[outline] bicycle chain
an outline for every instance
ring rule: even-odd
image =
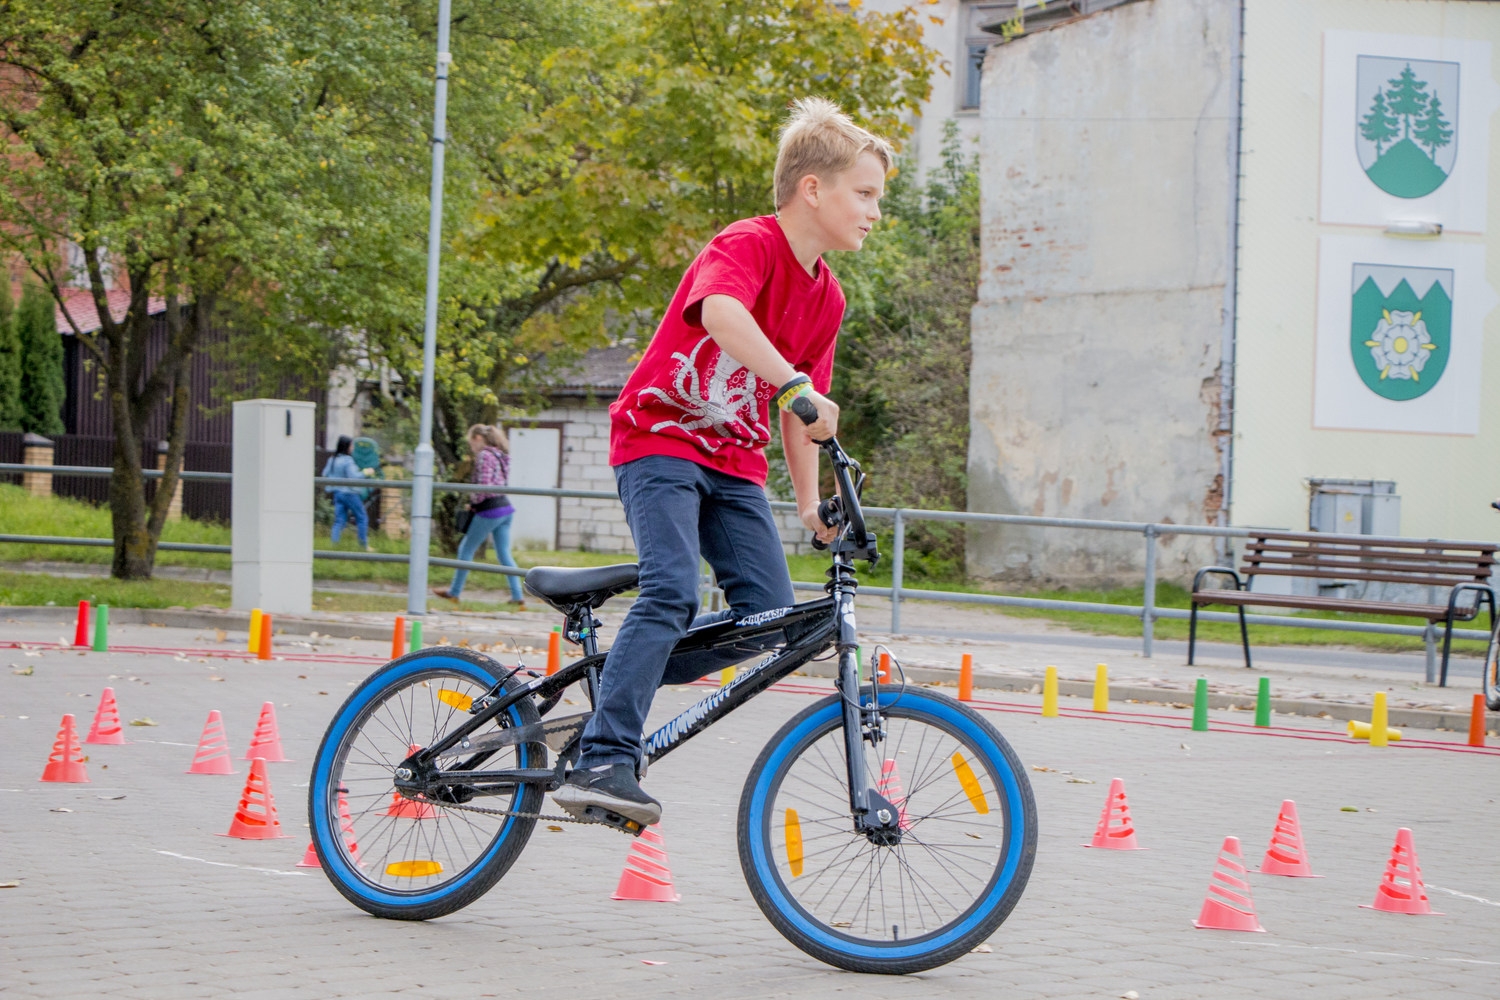
[[[551,815],[540,813],[497,809],[423,799],[433,805],[470,812],[496,816],[538,820],[549,822],[574,823],[586,825],[605,825],[596,820],[576,818],[570,815]]]

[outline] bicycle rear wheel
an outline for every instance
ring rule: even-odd
[[[500,666],[478,652],[456,648],[434,648],[414,653],[386,665],[355,689],[334,718],[317,753],[309,786],[309,814],[315,848],[324,871],[340,893],[359,907],[379,917],[422,920],[454,912],[483,895],[504,875],[528,840],[536,820],[464,811],[438,800],[404,798],[393,788],[394,769],[417,748],[428,746],[469,720],[468,706],[493,686]],[[472,805],[534,814],[542,804],[542,788],[526,784],[505,795],[475,796]],[[538,743],[503,748],[485,762],[485,768],[546,767],[546,748]],[[502,713],[476,736],[537,721],[539,717],[530,701],[522,701]],[[462,756],[442,756],[437,762],[440,768],[453,768]]]
[[[1491,635],[1482,670],[1482,688],[1487,707],[1492,711],[1500,711],[1500,625],[1497,625]]]
[[[876,747],[863,743],[869,784],[900,810],[901,842],[884,847],[855,832],[850,814],[840,695],[830,696],[799,713],[774,736],[753,767],[741,798],[739,825],[740,861],[753,896],[771,923],[800,949],[829,964],[857,972],[908,973],[933,968],[966,953],[991,935],[1020,899],[1032,868],[1037,833],[1036,810],[1029,782],[1011,747],[989,723],[968,708],[942,695],[909,689],[895,698],[886,688],[885,739]]]

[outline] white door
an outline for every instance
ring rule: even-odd
[[[560,483],[560,428],[513,428],[508,431],[511,448],[510,483],[515,486],[557,488]],[[555,550],[557,527],[557,497],[510,496],[516,510],[511,535],[513,548]]]

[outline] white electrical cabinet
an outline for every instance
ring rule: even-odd
[[[271,613],[305,613],[312,609],[312,584],[316,407],[313,402],[255,399],[233,403],[232,572],[232,606],[237,609],[259,608]]]

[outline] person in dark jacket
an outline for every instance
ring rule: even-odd
[[[515,510],[504,493],[469,493],[469,508],[472,518],[458,548],[457,558],[462,561],[471,560],[487,538],[492,541],[497,561],[502,566],[515,568],[510,546],[510,530]],[[508,485],[510,467],[509,440],[502,428],[477,423],[469,429],[468,444],[474,457],[471,481],[475,484],[500,487]],[[458,602],[469,571],[460,567],[448,588],[435,588],[436,595]],[[511,600],[521,608],[525,607],[519,576],[507,575]]]

